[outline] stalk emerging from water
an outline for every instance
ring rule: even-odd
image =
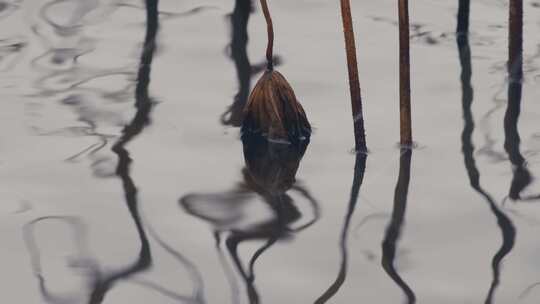
[[[400,84],[400,141],[401,145],[408,146],[412,145],[411,107],[410,78],[410,71],[409,38],[410,40],[409,26],[408,0],[399,0],[399,36]]]
[[[273,48],[274,34],[272,21],[266,0],[260,0],[267,25],[268,39],[266,55],[267,63],[267,69],[258,81],[250,95],[247,103],[244,109],[244,120],[242,126],[242,135],[261,135],[271,140],[286,141],[297,145],[300,141],[309,140],[311,133],[311,126],[301,105],[298,101],[292,88],[283,75],[273,69]]]
[[[267,65],[267,69],[271,71],[272,69],[273,71],[273,47],[274,37],[273,24],[272,20],[266,0],[260,0],[261,5],[262,9],[267,25],[267,31],[268,39],[266,53]]]
[[[361,93],[359,78],[355,41],[352,18],[350,3],[350,0],[341,0],[341,12],[344,32],[347,61],[352,110],[354,127],[355,143],[355,147],[356,151],[366,151],[367,149],[365,134]]]
[[[519,119],[521,111],[522,97],[523,67],[523,0],[511,0],[509,4],[508,52],[508,61],[507,65],[508,73],[508,100],[504,120],[504,124],[505,138],[504,147],[508,155],[513,167],[513,176],[509,193],[509,198],[513,200],[518,200],[522,199],[522,193],[532,182],[533,178],[527,167],[527,162],[520,150],[521,140],[518,128]]]

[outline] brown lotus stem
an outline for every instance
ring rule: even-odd
[[[274,36],[273,25],[271,17],[268,6],[266,0],[260,0],[260,1],[265,19],[267,24],[267,29],[268,39],[266,53],[267,65],[267,69],[272,71],[273,67],[273,48]]]
[[[400,76],[400,141],[401,145],[412,145],[411,110],[410,76],[409,33],[409,25],[408,0],[399,0],[399,47],[400,53],[399,57],[400,61],[400,70],[399,68]]]
[[[510,81],[520,81],[523,76],[522,62],[523,36],[522,37],[523,29],[523,0],[510,0],[509,7],[509,48],[508,69],[510,77]]]
[[[355,141],[355,147],[356,151],[363,151],[367,150],[365,134],[360,84],[359,82],[358,67],[356,55],[356,51],[350,2],[349,0],[341,0],[341,12],[344,32],[346,52],[351,100],[354,127]]]

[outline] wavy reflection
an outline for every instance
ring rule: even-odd
[[[153,290],[167,297],[177,301],[182,302],[202,304],[206,303],[204,292],[204,284],[202,275],[196,265],[184,255],[165,242],[148,223],[147,226],[149,233],[157,243],[185,269],[186,269],[190,280],[193,284],[193,290],[191,295],[184,295],[170,290],[155,283],[140,279],[134,279],[132,282],[139,285]]]
[[[150,82],[150,77],[151,67],[156,47],[156,38],[159,26],[158,11],[158,0],[145,0],[146,10],[146,31],[137,77],[137,83],[135,91],[135,102],[136,114],[130,123],[125,126],[121,136],[113,146],[112,150],[118,155],[118,163],[116,171],[117,176],[121,179],[124,190],[126,203],[131,216],[135,224],[141,245],[138,257],[136,260],[126,267],[108,275],[95,283],[91,292],[89,303],[92,304],[102,303],[106,294],[118,280],[125,280],[137,273],[147,270],[152,265],[152,259],[150,245],[140,217],[138,206],[137,188],[130,175],[131,159],[125,145],[138,136],[150,122],[150,115],[154,102],[149,95],[148,90]]]
[[[82,26],[81,22],[87,14],[95,9],[99,6],[99,0],[88,0],[78,1],[78,2],[68,21],[64,24],[60,24],[57,22],[49,15],[50,11],[53,11],[54,7],[66,3],[73,2],[77,2],[72,0],[54,0],[45,4],[40,11],[40,15],[43,20],[52,27],[53,27],[56,33],[61,36],[70,36],[73,32],[77,31]]]
[[[357,153],[355,162],[353,179],[349,202],[346,214],[345,215],[341,232],[339,244],[341,261],[339,268],[338,274],[334,282],[330,286],[315,302],[315,304],[320,304],[328,302],[339,290],[345,281],[347,276],[348,258],[348,239],[351,220],[357,204],[361,186],[363,182],[366,166],[367,154],[363,153]]]
[[[260,297],[255,282],[255,264],[262,254],[279,241],[291,238],[297,233],[313,225],[319,218],[319,206],[317,202],[307,189],[296,184],[295,176],[308,144],[306,140],[297,145],[271,142],[260,136],[253,136],[245,133],[242,138],[246,167],[242,170],[243,182],[231,191],[208,194],[189,194],[182,197],[179,202],[181,206],[187,213],[210,223],[213,227],[219,256],[232,289],[233,300],[238,298],[236,284],[221,250],[221,240],[224,236],[226,248],[234,268],[245,286],[249,303],[260,303]],[[267,217],[250,223],[246,223],[250,218],[248,209],[257,203],[257,199],[261,199],[270,213]],[[263,245],[257,249],[246,261],[238,252],[239,245],[248,241],[262,241]],[[306,200],[312,210],[313,218],[308,221],[298,207],[294,198],[290,194],[291,190]]]
[[[102,273],[96,260],[92,259],[88,248],[87,233],[85,225],[78,217],[68,216],[44,216],[33,220],[27,223],[23,227],[23,238],[30,257],[30,261],[33,273],[37,277],[39,285],[39,290],[44,301],[48,303],[63,304],[77,303],[81,301],[81,295],[77,293],[68,294],[68,293],[61,294],[50,291],[47,282],[43,269],[41,258],[41,251],[35,234],[40,224],[55,222],[63,224],[71,230],[72,234],[72,239],[75,245],[75,252],[69,255],[69,261],[66,263],[68,267],[83,271],[93,280],[100,277]]]
[[[407,199],[410,180],[410,174],[412,153],[412,149],[408,148],[401,148],[400,164],[398,180],[396,185],[394,197],[394,204],[390,222],[386,230],[385,236],[382,245],[382,257],[381,264],[384,270],[403,292],[407,299],[407,303],[411,304],[416,303],[416,297],[414,292],[402,278],[395,267],[396,250],[398,241],[401,236],[401,231],[404,223],[407,204]]]
[[[23,52],[28,46],[28,42],[25,37],[15,36],[8,38],[4,39],[0,39],[0,72],[6,72],[14,68],[19,62],[23,58],[24,52]]]
[[[250,15],[253,10],[253,5],[251,0],[236,0],[234,10],[230,17],[231,23],[231,41],[230,45],[231,53],[231,57],[234,62],[237,74],[239,88],[237,93],[234,97],[234,102],[221,117],[222,124],[229,125],[237,127],[241,126],[242,120],[242,111],[247,101],[250,90],[252,73],[251,66],[247,52],[248,36],[247,28]]]
[[[149,268],[152,263],[151,251],[149,242],[139,214],[137,193],[138,191],[130,175],[130,171],[131,159],[125,145],[135,138],[150,122],[150,113],[154,103],[148,93],[148,89],[150,82],[150,78],[151,66],[154,55],[156,44],[156,38],[159,26],[158,11],[158,0],[146,0],[146,32],[137,77],[137,83],[135,91],[135,103],[136,113],[133,119],[124,129],[121,136],[113,146],[112,150],[118,155],[118,163],[116,171],[117,176],[121,179],[124,190],[126,203],[131,216],[135,224],[141,245],[138,258],[128,266],[109,274],[94,284],[90,297],[89,303],[92,304],[102,303],[106,294],[117,281],[126,279]]]
[[[472,72],[471,53],[468,38],[468,27],[464,27],[462,31],[457,33],[457,42],[461,67],[462,105],[463,112],[464,126],[461,138],[462,142],[462,151],[464,158],[465,165],[471,187],[485,199],[497,221],[497,223],[501,232],[502,242],[501,246],[492,259],[492,268],[493,276],[485,303],[488,304],[493,303],[494,294],[500,282],[500,267],[503,260],[510,252],[513,248],[515,241],[516,232],[512,222],[497,206],[494,199],[480,186],[480,173],[476,165],[474,154],[475,149],[472,138],[475,127],[474,118],[472,112],[472,105],[474,97],[474,92],[471,81],[472,77]],[[457,15],[463,18],[468,18],[468,15],[461,13]],[[460,6],[460,10],[465,8],[468,12],[468,2],[466,7]],[[463,24],[463,20],[458,20],[458,24]]]
[[[132,80],[135,76],[130,67],[116,68],[98,68],[80,65],[78,61],[80,57],[95,50],[95,39],[85,35],[84,26],[91,21],[88,16],[96,17],[100,20],[107,14],[115,10],[115,0],[105,4],[94,0],[85,1],[75,0],[54,0],[44,3],[39,9],[39,18],[46,26],[36,23],[31,26],[31,30],[47,49],[30,62],[30,66],[40,74],[34,82],[34,87],[38,92],[29,96],[41,98],[58,97],[61,105],[67,106],[74,111],[77,116],[77,122],[84,125],[71,126],[55,130],[43,130],[37,127],[32,127],[37,135],[85,136],[97,138],[95,142],[65,158],[66,161],[73,162],[78,160],[83,156],[94,156],[120,135],[115,132],[111,132],[111,126],[115,131],[130,121],[122,113],[131,99],[133,87]],[[102,77],[123,77],[128,84],[112,91],[87,86],[94,81],[99,82]],[[108,166],[107,172],[100,172],[105,162],[110,163],[114,162],[112,156],[92,158],[92,167],[96,169],[93,173],[99,177],[109,177],[114,176],[114,165]],[[68,8],[64,19],[58,12],[61,8]]]
[[[143,131],[144,127],[148,125],[151,110],[154,103],[148,93],[151,66],[155,50],[155,44],[158,28],[157,0],[146,0],[147,18],[146,33],[136,81],[135,100],[136,114],[130,123],[126,125],[120,137],[111,149],[118,155],[118,164],[116,170],[116,175],[122,182],[126,205],[133,221],[141,244],[139,254],[135,261],[119,269],[107,273],[100,271],[97,262],[85,265],[91,278],[90,289],[87,303],[92,304],[102,303],[107,293],[118,281],[125,280],[140,272],[148,269],[152,263],[150,245],[139,213],[137,193],[137,188],[130,175],[130,166],[132,161],[124,145],[128,143]],[[43,297],[47,302],[59,304],[72,303],[71,299],[60,298],[51,295],[45,286],[45,279],[40,275],[39,252],[34,243],[32,236],[28,231],[39,219],[30,223],[25,230],[25,237],[31,257],[33,267],[40,282],[40,290]],[[77,221],[59,218],[72,224],[77,232],[81,230]]]
[[[10,16],[16,11],[19,10],[22,3],[22,0],[3,0],[1,1],[0,2],[0,20],[1,20]]]

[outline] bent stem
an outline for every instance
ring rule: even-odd
[[[274,36],[273,25],[271,17],[268,6],[266,0],[260,0],[260,1],[265,19],[267,24],[267,31],[268,39],[266,53],[267,65],[267,69],[271,71],[272,69],[273,71],[273,48]]]
[[[341,0],[341,12],[344,32],[348,71],[352,110],[354,127],[355,143],[355,147],[356,151],[366,151],[367,149],[364,124],[362,103],[357,60],[356,55],[356,50],[354,34],[350,4],[349,0]]]
[[[412,145],[411,109],[410,77],[410,59],[409,48],[410,50],[409,41],[409,23],[408,0],[399,0],[399,54],[400,66],[399,70],[400,74],[400,143],[403,145]]]

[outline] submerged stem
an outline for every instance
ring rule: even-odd
[[[273,70],[273,49],[274,35],[272,19],[269,10],[268,5],[266,0],[260,0],[263,12],[267,25],[268,40],[266,52],[267,65],[267,69],[269,70]]]
[[[367,150],[362,106],[361,91],[360,86],[357,60],[356,55],[356,50],[354,34],[350,4],[350,0],[341,0],[341,12],[344,32],[347,62],[351,100],[354,127],[355,141],[355,149],[358,151],[363,151]]]

